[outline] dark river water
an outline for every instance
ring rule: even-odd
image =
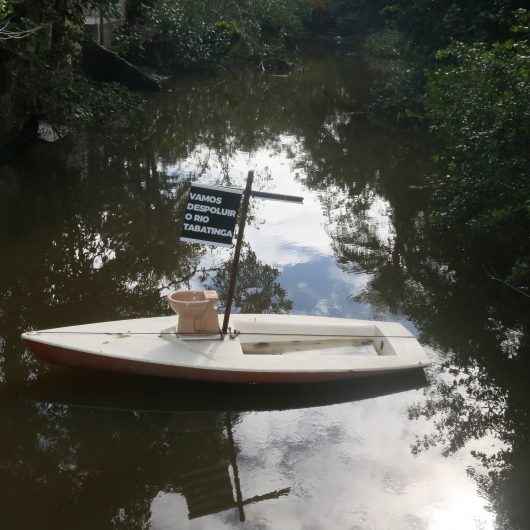
[[[528,317],[517,294],[485,274],[479,255],[467,255],[462,246],[428,228],[428,194],[423,183],[433,151],[426,134],[393,128],[372,118],[368,106],[380,73],[355,57],[313,56],[288,77],[246,72],[182,79],[170,84],[139,113],[85,134],[32,148],[15,164],[0,169],[0,529],[141,529],[164,530],[245,528],[295,530],[477,530],[529,528],[530,469]],[[363,380],[337,385],[263,388],[204,385],[74,371],[43,366],[21,345],[19,334],[28,329],[170,313],[161,295],[176,287],[223,286],[227,250],[177,243],[186,181],[243,185],[248,169],[255,169],[257,189],[304,196],[304,206],[253,200],[246,238],[238,306],[242,311],[295,313],[400,321],[417,335],[434,362],[426,373]]]

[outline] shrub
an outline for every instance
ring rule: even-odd
[[[213,3],[208,0],[157,0],[148,5],[144,5],[136,15],[132,26],[126,27],[116,36],[116,48],[133,60],[144,62],[171,72],[180,69],[197,68],[219,63],[229,55],[239,58],[252,59],[266,57],[285,49],[291,39],[302,31],[304,16],[309,13],[309,4],[304,0],[253,0],[244,3],[234,0],[226,0]]]
[[[453,230],[462,230],[481,241],[495,239],[498,251],[515,252],[512,274],[524,272],[521,259],[530,255],[530,191],[528,139],[530,135],[530,47],[527,41],[509,41],[488,46],[480,43],[469,45],[457,43],[437,54],[439,64],[429,76],[427,86],[427,112],[440,147],[436,158],[437,174],[430,180],[434,191],[435,221],[441,227]]]
[[[483,44],[468,45],[456,44],[437,55],[444,62],[430,74],[427,87],[427,111],[434,131],[443,149],[437,159],[441,174],[434,184],[446,221],[487,227],[515,217],[530,221],[530,180],[528,176],[528,140],[530,133],[530,64],[529,60],[530,48],[526,43],[509,41],[489,47]]]

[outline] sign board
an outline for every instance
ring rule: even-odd
[[[183,229],[180,240],[201,243],[206,243],[224,246],[231,246],[236,222],[237,214],[241,201],[243,190],[218,186],[192,185],[189,193],[184,215]]]

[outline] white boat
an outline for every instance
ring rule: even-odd
[[[312,316],[256,314],[231,314],[229,334],[207,332],[183,333],[177,324],[178,317],[170,316],[113,321],[27,332],[22,335],[24,342],[40,360],[63,365],[194,380],[239,383],[306,383],[349,379],[353,377],[423,368],[431,364],[424,350],[413,335],[399,323]],[[219,315],[219,326],[223,318]]]

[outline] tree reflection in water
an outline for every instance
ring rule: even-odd
[[[208,132],[207,115],[220,102],[210,101],[209,90],[193,95],[194,106],[207,105],[202,118],[195,114],[193,122],[198,129],[183,130],[180,125],[189,101],[183,101],[179,116],[157,110],[153,115],[140,117],[135,127],[126,126],[105,137],[89,134],[61,148],[36,146],[16,168],[3,168],[0,211],[7,221],[0,226],[0,242],[3,256],[10,256],[0,262],[0,342],[3,421],[0,464],[2,526],[25,528],[145,528],[149,523],[152,500],[161,493],[177,493],[186,499],[190,519],[232,509],[236,518],[243,519],[246,505],[287,495],[288,491],[282,484],[272,491],[241,492],[236,462],[237,446],[230,431],[238,416],[224,411],[195,413],[193,407],[199,400],[195,393],[179,395],[189,408],[180,413],[147,411],[126,405],[123,410],[100,408],[89,399],[83,407],[48,400],[55,387],[73,386],[73,394],[79,397],[83,387],[70,373],[47,388],[44,399],[26,401],[25,396],[58,370],[44,368],[21,348],[19,335],[24,329],[163,314],[168,311],[160,289],[168,285],[178,288],[198,271],[201,246],[177,244],[189,172],[167,172],[165,166],[190,152],[202,139],[226,161],[233,151],[222,122]],[[260,262],[250,248],[245,251],[244,270],[263,273],[242,283],[237,303],[256,312],[288,311],[292,305],[279,285],[277,269]],[[133,394],[145,403],[147,392],[160,393],[160,386],[142,381]],[[124,388],[113,380],[111,403],[115,404]],[[95,384],[97,394],[103,390],[91,376],[83,382]],[[230,185],[228,169],[218,180]],[[199,165],[194,176],[199,176],[205,165]],[[259,140],[248,138],[246,146]]]
[[[427,436],[419,437],[413,448],[414,453],[439,445],[446,456],[465,448],[473,452],[483,467],[470,471],[493,505],[500,528],[525,528],[530,517],[525,499],[530,493],[530,423],[529,419],[530,393],[527,381],[530,375],[530,300],[492,280],[488,270],[502,270],[504,258],[487,247],[483,249],[470,245],[453,234],[440,234],[429,222],[430,205],[422,193],[421,178],[429,168],[419,152],[393,137],[391,144],[384,134],[374,143],[371,158],[362,157],[364,166],[356,165],[353,156],[351,174],[332,178],[335,169],[333,157],[311,152],[308,184],[320,191],[338,261],[345,270],[370,273],[371,279],[367,287],[357,298],[386,314],[390,313],[407,318],[417,327],[421,341],[439,352],[439,374],[433,379],[426,401],[409,409],[410,418],[430,420],[434,428]],[[371,149],[361,143],[364,136],[374,139],[374,133],[363,135],[357,127],[341,128],[344,146],[351,146],[355,137],[360,150]],[[498,441],[491,450],[492,437]]]
[[[9,486],[0,497],[3,524],[7,528],[90,528],[137,529],[148,528],[155,499],[176,494],[186,501],[187,513],[173,512],[171,524],[178,524],[184,516],[191,519],[228,511],[224,516],[234,523],[245,518],[245,507],[258,502],[280,499],[289,494],[289,485],[275,476],[266,490],[242,491],[242,472],[237,469],[238,442],[232,431],[246,411],[302,408],[362,400],[417,388],[426,384],[422,371],[361,381],[357,384],[301,385],[297,387],[277,385],[273,392],[260,386],[219,388],[210,384],[185,383],[151,378],[93,374],[69,370],[62,372],[55,371],[31,386],[0,395],[3,411],[3,435],[0,442],[0,482]]]
[[[163,311],[159,290],[160,282],[176,281],[191,274],[200,254],[199,247],[176,245],[181,214],[177,199],[185,188],[185,183],[160,172],[141,155],[137,160],[119,160],[104,145],[95,147],[85,146],[80,152],[44,161],[38,153],[19,169],[11,191],[1,196],[2,208],[10,222],[1,227],[0,238],[5,259],[0,262],[0,321],[6,343],[4,354],[4,378],[26,379],[20,359],[27,360],[26,368],[32,366],[31,362],[18,354],[20,348],[19,333],[32,326],[47,327],[83,321],[89,322],[158,314]],[[54,169],[53,174],[42,175],[40,165],[49,163]],[[92,176],[86,179],[85,171]]]
[[[278,498],[289,493],[288,487],[244,498],[240,489],[237,462],[237,448],[232,433],[232,423],[238,421],[237,415],[220,412],[189,412],[175,413],[111,408],[107,410],[90,407],[80,407],[42,402],[26,406],[32,410],[11,409],[14,414],[3,415],[4,428],[0,474],[1,483],[8,485],[1,498],[3,506],[2,524],[10,528],[147,528],[151,514],[151,504],[158,495],[179,494],[185,498],[190,519],[232,509],[244,520],[244,506],[261,500]],[[15,512],[12,507],[21,505],[20,492],[32,509]],[[19,421],[21,414],[29,420],[22,426]]]
[[[474,475],[491,500],[501,527],[522,529],[530,517],[526,501],[529,493],[529,302],[487,276],[504,268],[503,258],[492,245],[471,246],[450,234],[438,234],[428,222],[429,204],[422,189],[430,152],[415,135],[371,122],[363,113],[371,74],[354,59],[335,62],[325,57],[286,79],[247,73],[220,79],[182,80],[141,115],[122,117],[113,130],[90,132],[70,143],[37,149],[17,165],[0,169],[0,242],[3,258],[0,262],[0,364],[2,388],[9,387],[15,397],[5,402],[0,469],[5,526],[40,528],[43,514],[53,519],[48,527],[88,527],[143,528],[148,524],[150,503],[159,491],[174,491],[192,499],[185,477],[194,469],[218,469],[219,505],[229,501],[225,471],[230,455],[225,413],[177,415],[127,410],[116,412],[40,402],[27,405],[15,398],[47,373],[20,349],[19,332],[30,328],[164,313],[159,286],[179,283],[195,272],[202,251],[195,245],[176,245],[180,217],[179,204],[187,180],[203,176],[236,185],[233,156],[266,147],[271,152],[279,149],[282,134],[296,137],[300,149],[290,155],[306,176],[306,185],[320,193],[337,259],[347,271],[371,273],[371,281],[361,297],[373,307],[412,320],[422,341],[441,352],[443,374],[428,393],[426,402],[411,409],[411,417],[427,417],[435,427],[432,435],[417,442],[414,451],[439,444],[448,455],[491,433],[504,445],[492,454],[477,454],[490,474]],[[290,310],[290,303],[278,282],[277,271],[262,263],[264,275],[250,275],[259,263],[248,250],[249,278],[240,288],[248,297],[237,302],[242,309],[255,311]],[[211,281],[223,290],[223,272]],[[212,157],[219,161],[220,171],[212,169]]]
[[[234,309],[242,313],[288,313],[292,308],[292,302],[287,296],[286,291],[280,284],[279,279],[280,273],[278,269],[258,260],[256,254],[247,243],[243,248],[238,271],[238,276],[234,298]],[[229,279],[232,263],[231,259],[217,270],[208,287],[217,291],[221,301],[225,303],[228,290]]]

